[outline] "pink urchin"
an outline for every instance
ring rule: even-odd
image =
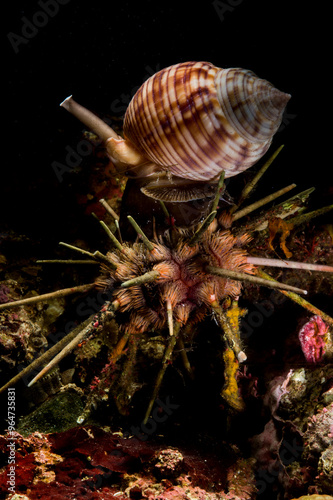
[[[302,350],[307,361],[313,363],[317,363],[321,361],[325,351],[327,340],[328,327],[319,315],[315,315],[303,326],[299,333],[299,338],[301,345]]]

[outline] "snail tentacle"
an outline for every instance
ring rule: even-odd
[[[129,166],[134,167],[148,162],[134,147],[120,136],[105,122],[86,108],[78,103],[70,95],[59,105],[63,107],[77,118],[97,135],[101,140],[105,142],[107,151],[110,158],[118,169],[126,170]]]

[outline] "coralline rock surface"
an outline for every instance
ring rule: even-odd
[[[21,495],[29,500],[64,500],[84,498],[90,500],[132,499],[169,500],[250,500],[255,498],[256,490],[254,483],[253,460],[236,459],[223,462],[218,457],[206,454],[202,456],[197,453],[170,447],[166,448],[153,442],[141,441],[135,437],[125,438],[119,433],[112,433],[97,427],[78,427],[65,432],[49,434],[34,433],[24,439],[19,433],[9,436],[0,436],[0,444],[2,467],[0,471],[0,495],[7,495],[8,500],[14,500],[16,495]],[[15,494],[8,494],[8,477],[9,465],[6,461],[6,446],[10,439],[15,441],[16,458],[15,471]]]
[[[262,433],[252,438],[253,453],[256,457],[260,467],[257,484],[261,493],[270,491],[272,496],[267,498],[274,498],[278,490],[282,489],[287,499],[303,494],[317,494],[318,499],[333,493],[333,404],[328,396],[331,392],[333,377],[333,366],[329,364],[315,367],[304,367],[290,370],[283,376],[279,376],[271,381],[265,401],[271,413],[271,418],[267,423]]]

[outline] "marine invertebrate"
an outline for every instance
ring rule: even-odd
[[[128,176],[145,177],[148,181],[140,188],[147,196],[165,201],[184,201],[213,196],[220,173],[225,171],[225,177],[231,177],[250,167],[260,159],[269,148],[273,136],[280,126],[284,109],[291,95],[278,91],[270,82],[259,78],[251,71],[238,68],[221,69],[207,62],[185,62],[165,68],[148,79],[139,89],[128,106],[124,119],[124,138],[120,137],[115,131],[71,98],[67,98],[61,105],[77,117],[105,141],[108,154],[117,168]]]
[[[149,89],[155,95],[160,81],[181,71],[182,77],[177,80],[185,88],[191,81],[193,69],[197,84],[201,69],[210,82],[219,81],[223,90],[202,91],[202,86],[196,87],[199,95],[208,96],[225,107],[222,122],[224,127],[217,128],[223,151],[218,150],[221,163],[214,156],[208,161],[211,145],[204,148],[206,153],[199,147],[194,156],[204,161],[200,166],[187,150],[190,163],[169,161],[149,157],[117,134],[101,120],[69,98],[64,105],[104,139],[110,156],[116,165],[123,171],[148,177],[148,182],[140,189],[149,196],[176,202],[200,198],[206,179],[214,188],[208,190],[211,203],[209,215],[186,231],[177,227],[166,206],[162,204],[169,226],[162,236],[155,235],[150,240],[131,216],[127,219],[136,232],[137,241],[123,243],[102,220],[101,225],[110,238],[113,248],[106,255],[98,251],[93,253],[62,243],[66,247],[100,263],[101,274],[94,283],[57,292],[63,295],[72,292],[86,291],[93,287],[103,288],[108,298],[99,313],[93,315],[34,364],[49,361],[53,355],[58,354],[33,380],[30,386],[86,338],[100,330],[108,319],[116,314],[121,324],[121,334],[100,377],[94,381],[87,411],[110,387],[114,367],[128,345],[128,363],[118,378],[119,386],[124,386],[135,361],[140,335],[149,330],[161,332],[166,347],[144,420],[148,419],[159,390],[165,372],[172,359],[175,346],[179,346],[185,370],[192,376],[191,366],[183,346],[186,342],[185,326],[200,322],[206,316],[212,314],[221,327],[223,339],[226,345],[226,384],[222,393],[231,406],[240,409],[242,405],[234,379],[238,364],[246,360],[233,315],[228,313],[231,296],[237,303],[242,281],[278,288],[295,300],[300,300],[297,293],[306,294],[305,290],[258,276],[259,272],[256,266],[270,265],[270,259],[258,260],[248,255],[244,247],[251,238],[249,231],[239,228],[234,233],[231,224],[264,203],[259,203],[244,212],[238,209],[256,183],[251,181],[251,189],[245,189],[230,211],[217,211],[225,175],[231,176],[247,168],[266,151],[279,124],[288,97],[245,70],[230,70],[225,73],[206,63],[185,63],[151,78],[134,98],[133,106],[145,96],[147,105],[151,104]],[[177,94],[180,107],[170,105],[170,113],[189,128],[182,126],[183,135],[191,134],[193,123],[186,121],[186,110],[193,112],[191,105],[195,95],[192,91],[188,94]],[[294,267],[333,272],[333,267],[293,262]],[[138,137],[129,125],[133,117],[131,109],[125,120],[128,137]],[[149,121],[143,106],[138,105],[137,111],[146,115],[139,126],[141,132]],[[271,201],[291,189],[294,184],[269,196],[264,202]],[[160,116],[156,94],[151,116]],[[217,96],[226,89],[232,106]],[[197,110],[202,120],[204,102],[209,112],[208,102],[203,100]],[[199,119],[192,118],[196,127],[202,133]],[[27,302],[23,300],[5,307],[16,307]],[[168,137],[165,123],[160,131]],[[287,207],[295,208],[295,202],[291,200]],[[33,300],[43,300],[51,297],[47,295]],[[151,143],[149,151],[157,151]],[[18,377],[27,374],[24,369]],[[87,412],[78,421],[83,422]],[[259,106],[258,97],[264,101]],[[192,74],[185,78],[187,70]]]
[[[327,337],[328,331],[328,327],[320,316],[315,315],[303,326],[299,333],[299,338],[303,352],[305,357],[308,362],[317,363],[321,361],[326,349]]]
[[[174,324],[184,325],[189,321],[193,324],[203,318],[211,306],[229,296],[235,298],[240,294],[241,283],[218,275],[214,266],[236,272],[253,273],[253,266],[246,261],[246,253],[240,248],[248,239],[247,234],[237,238],[228,231],[214,231],[214,225],[210,225],[204,233],[199,241],[182,237],[181,233],[174,234],[174,242],[171,241],[171,236],[154,242],[136,243],[130,246],[124,244],[107,255],[112,268],[106,264],[102,266],[105,271],[96,284],[106,290],[114,290],[113,297],[118,313],[130,312],[128,321],[121,327],[130,334],[142,333],[153,327],[160,331],[168,325],[171,337],[174,333]],[[240,357],[240,347],[236,352]],[[210,277],[207,281],[207,272]]]

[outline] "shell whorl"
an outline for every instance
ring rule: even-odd
[[[230,177],[252,166],[267,150],[274,134],[280,125],[284,108],[290,96],[275,89],[272,84],[255,76],[252,72],[240,69],[222,69],[205,62],[188,62],[174,65],[160,71],[151,77],[142,85],[133,98],[126,112],[124,122],[124,137],[149,161],[178,177],[195,181],[206,181],[214,179],[224,170],[226,177]]]
[[[278,129],[280,125],[283,111],[291,96],[276,89],[269,81],[258,78],[253,72],[239,68],[231,68],[229,69],[221,70],[217,73],[215,82],[219,101],[225,115],[240,136],[252,143],[261,142],[265,142],[271,139]]]

